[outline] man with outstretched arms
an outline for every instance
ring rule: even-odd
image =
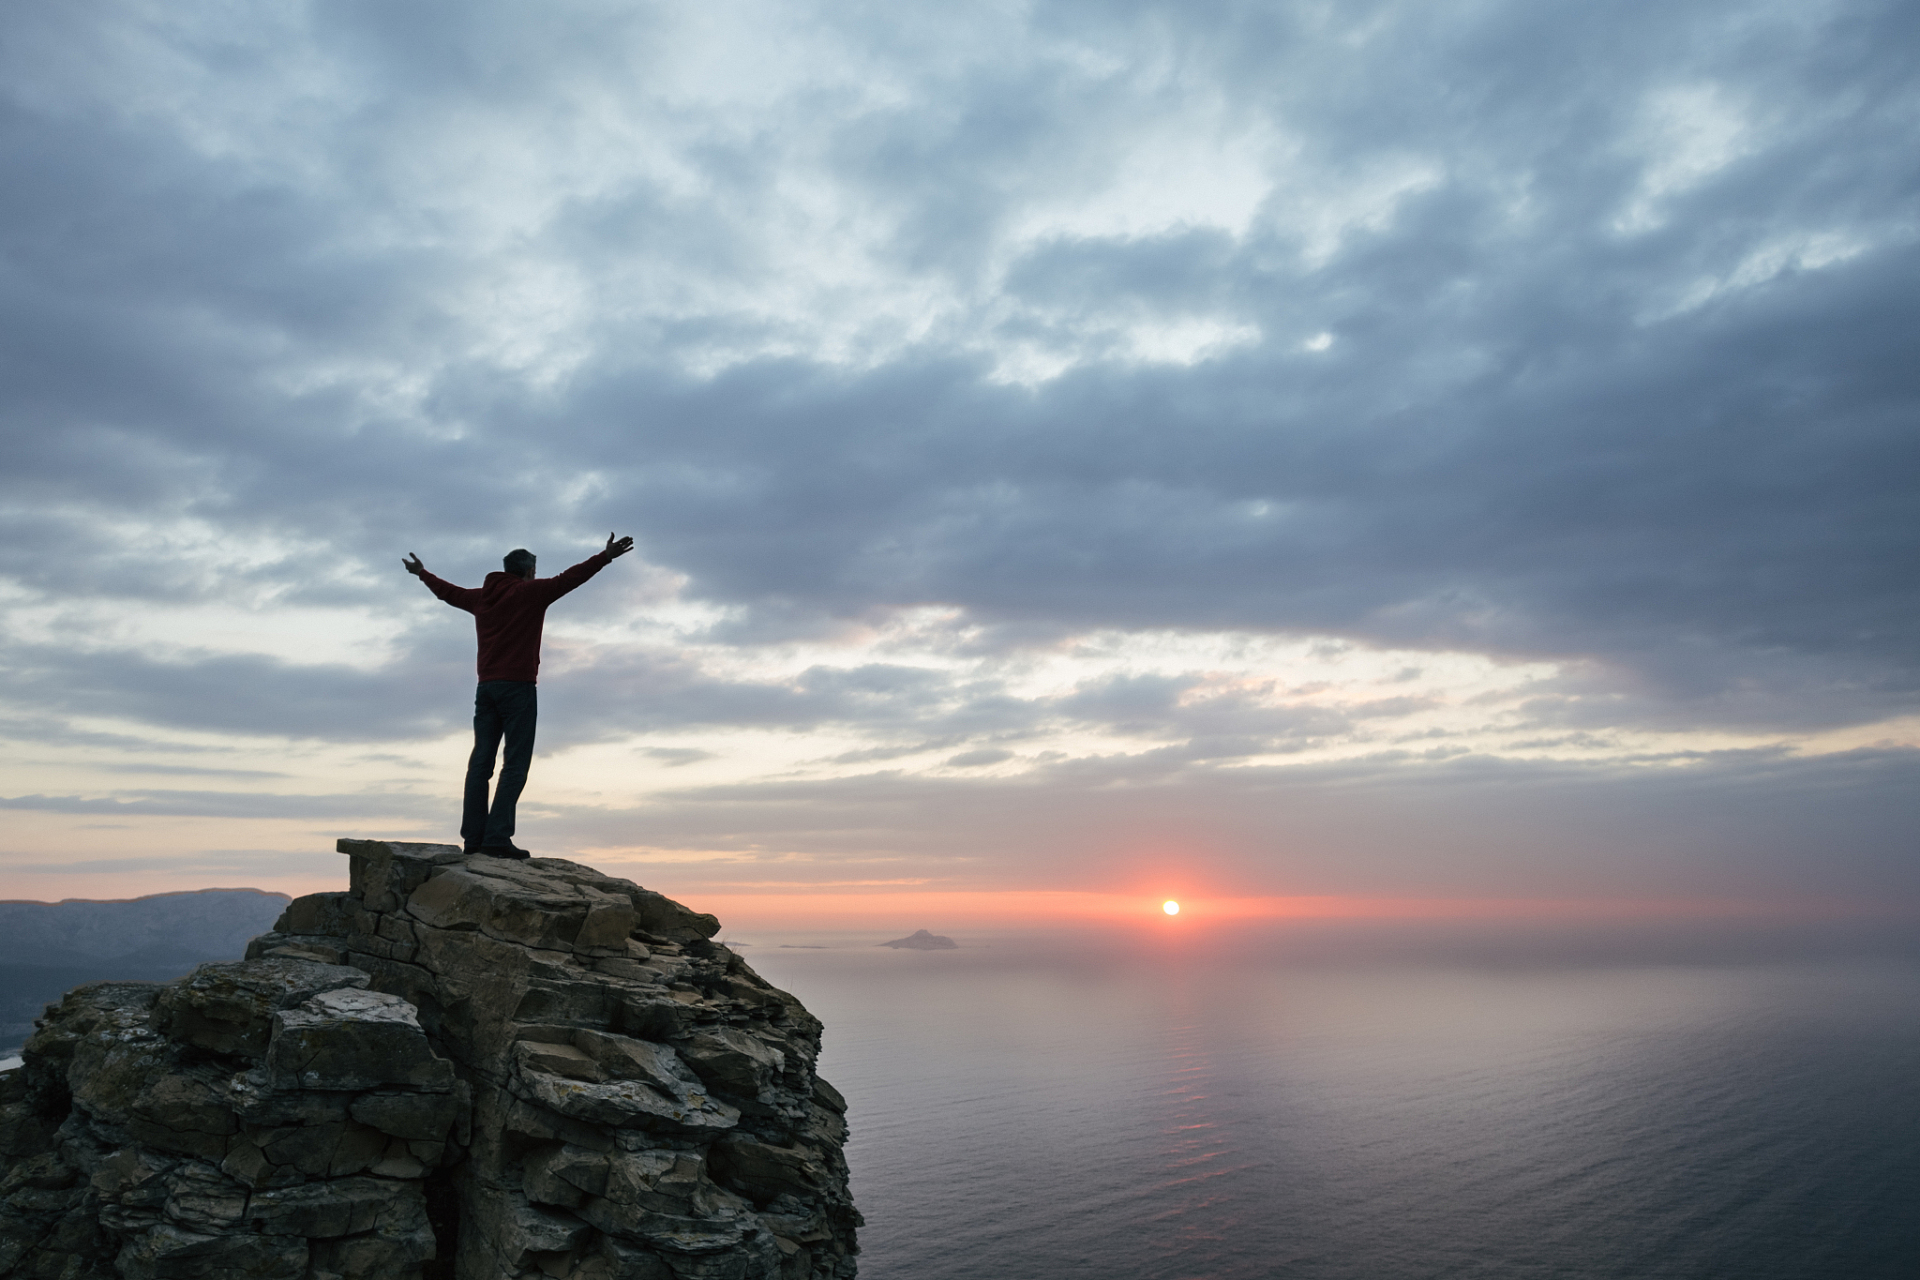
[[[528,858],[528,851],[513,845],[517,801],[526,782],[533,749],[537,711],[536,684],[545,611],[552,603],[590,579],[614,559],[632,550],[633,538],[609,536],[605,549],[551,579],[535,577],[536,556],[520,548],[504,556],[504,570],[489,573],[479,589],[456,587],[427,571],[417,555],[410,553],[402,564],[444,602],[474,615],[478,647],[473,749],[466,773],[461,833],[465,850],[510,858]],[[488,792],[502,738],[506,746],[499,780],[489,807]]]

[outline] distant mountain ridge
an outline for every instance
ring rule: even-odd
[[[16,900],[0,901],[0,963],[40,966],[91,965],[106,960],[144,965],[169,963],[178,958],[229,959],[239,956],[250,939],[268,930],[291,899],[286,895],[253,889],[209,889],[164,893],[123,900],[68,899],[55,903]]]

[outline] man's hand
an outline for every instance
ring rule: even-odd
[[[632,536],[627,536],[616,539],[611,531],[604,551],[610,556],[616,558],[632,550],[634,543]]]
[[[424,565],[415,553],[409,553],[407,558],[403,559],[403,567],[411,574],[417,577],[424,573]]]

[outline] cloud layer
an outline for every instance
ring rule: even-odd
[[[1061,836],[1074,858],[998,861],[951,837],[957,810],[1054,811],[1066,830],[1102,831],[1109,800],[1157,830],[1227,806],[1236,877],[1331,876],[1250,835],[1283,792],[1428,814],[1420,881],[1611,883],[1610,851],[1559,835],[1479,788],[1500,769],[1543,770],[1568,801],[1740,831],[1754,792],[1854,795],[1846,891],[1913,890],[1891,861],[1916,738],[1920,440],[1911,334],[1920,330],[1914,13],[1894,3],[1490,5],[619,6],[27,6],[0,55],[0,384],[9,461],[0,482],[11,804],[47,814],[349,815],[369,785],[406,798],[362,810],[430,822],[460,748],[465,627],[397,570],[404,551],[467,583],[522,544],[557,570],[618,528],[641,548],[554,612],[542,742],[572,763],[552,821],[605,848],[806,850],[815,876],[876,850],[983,882],[1033,864],[1062,884],[1100,873],[1100,839]],[[1816,887],[1832,844],[1808,821],[1755,854],[1722,839],[1676,882]],[[218,801],[125,773],[142,765],[273,772]],[[786,815],[747,841],[700,796]],[[1527,834],[1525,867],[1476,852],[1487,829]],[[1353,881],[1389,888],[1391,858]]]

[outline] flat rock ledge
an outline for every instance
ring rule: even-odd
[[[351,890],[298,898],[238,962],[208,964],[174,983],[96,983],[74,989],[40,1019],[19,1068],[0,1076],[0,1277],[40,1280],[442,1280],[853,1280],[859,1220],[847,1187],[845,1100],[815,1073],[822,1024],[713,938],[719,922],[649,890],[563,859],[499,860],[444,845],[341,839],[351,864]]]

